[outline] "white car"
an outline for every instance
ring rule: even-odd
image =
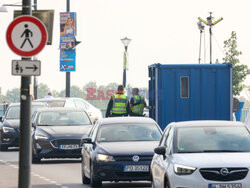
[[[155,154],[151,164],[152,187],[157,188],[250,188],[250,132],[243,123],[226,121],[189,121],[189,122],[170,123],[165,130],[159,145],[155,150]]]
[[[51,97],[53,98],[43,98],[35,100],[36,101],[45,103],[50,107],[62,107],[73,108],[77,108],[85,110],[88,114],[92,122],[95,123],[97,120],[102,118],[102,114],[101,110],[97,108],[85,100],[84,100],[80,98],[57,98]]]

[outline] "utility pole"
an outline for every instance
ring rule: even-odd
[[[214,17],[212,17],[212,12],[209,12],[210,16],[208,18],[207,16],[207,21],[206,21],[199,17],[198,19],[205,24],[209,26],[210,42],[210,64],[212,64],[212,26],[216,25],[217,23],[223,20],[223,19],[222,17],[215,21],[214,22]]]
[[[66,97],[70,97],[70,72],[66,72]],[[66,0],[66,11],[69,12],[70,12],[70,0]]]
[[[33,79],[34,91],[34,99],[37,99],[38,97],[38,87],[37,78],[35,75]],[[34,3],[33,8],[34,6],[34,10],[37,10],[37,0],[34,0],[33,3]],[[32,60],[37,60],[36,56],[32,58],[34,59]]]
[[[20,141],[19,148],[19,172],[18,187],[21,188],[30,188],[30,181],[31,159],[31,91],[30,93],[31,87],[31,77],[29,76],[22,76],[21,79],[21,89],[20,96],[21,100],[20,119],[20,134],[19,139],[20,137],[19,143]],[[23,0],[22,3],[22,15],[31,15],[31,0]],[[31,60],[31,58],[22,58],[22,60]]]

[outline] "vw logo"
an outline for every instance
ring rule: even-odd
[[[136,155],[132,157],[132,159],[134,162],[138,162],[140,158],[138,158],[140,157]]]
[[[227,176],[229,173],[228,169],[227,168],[223,168],[220,170],[220,174],[223,176]]]

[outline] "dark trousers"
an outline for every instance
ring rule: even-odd
[[[112,114],[108,117],[121,117],[128,116],[128,114],[113,114],[115,113]]]
[[[143,117],[145,115],[142,115],[131,112],[130,115],[131,116]]]

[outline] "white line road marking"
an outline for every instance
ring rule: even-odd
[[[58,183],[55,181],[48,178],[42,176],[34,172],[31,172],[31,175],[35,177],[37,177],[41,179],[57,186],[61,188],[68,188],[68,187]],[[12,168],[18,169],[19,167],[20,166],[14,165],[6,161],[0,159],[0,163],[2,163]]]

